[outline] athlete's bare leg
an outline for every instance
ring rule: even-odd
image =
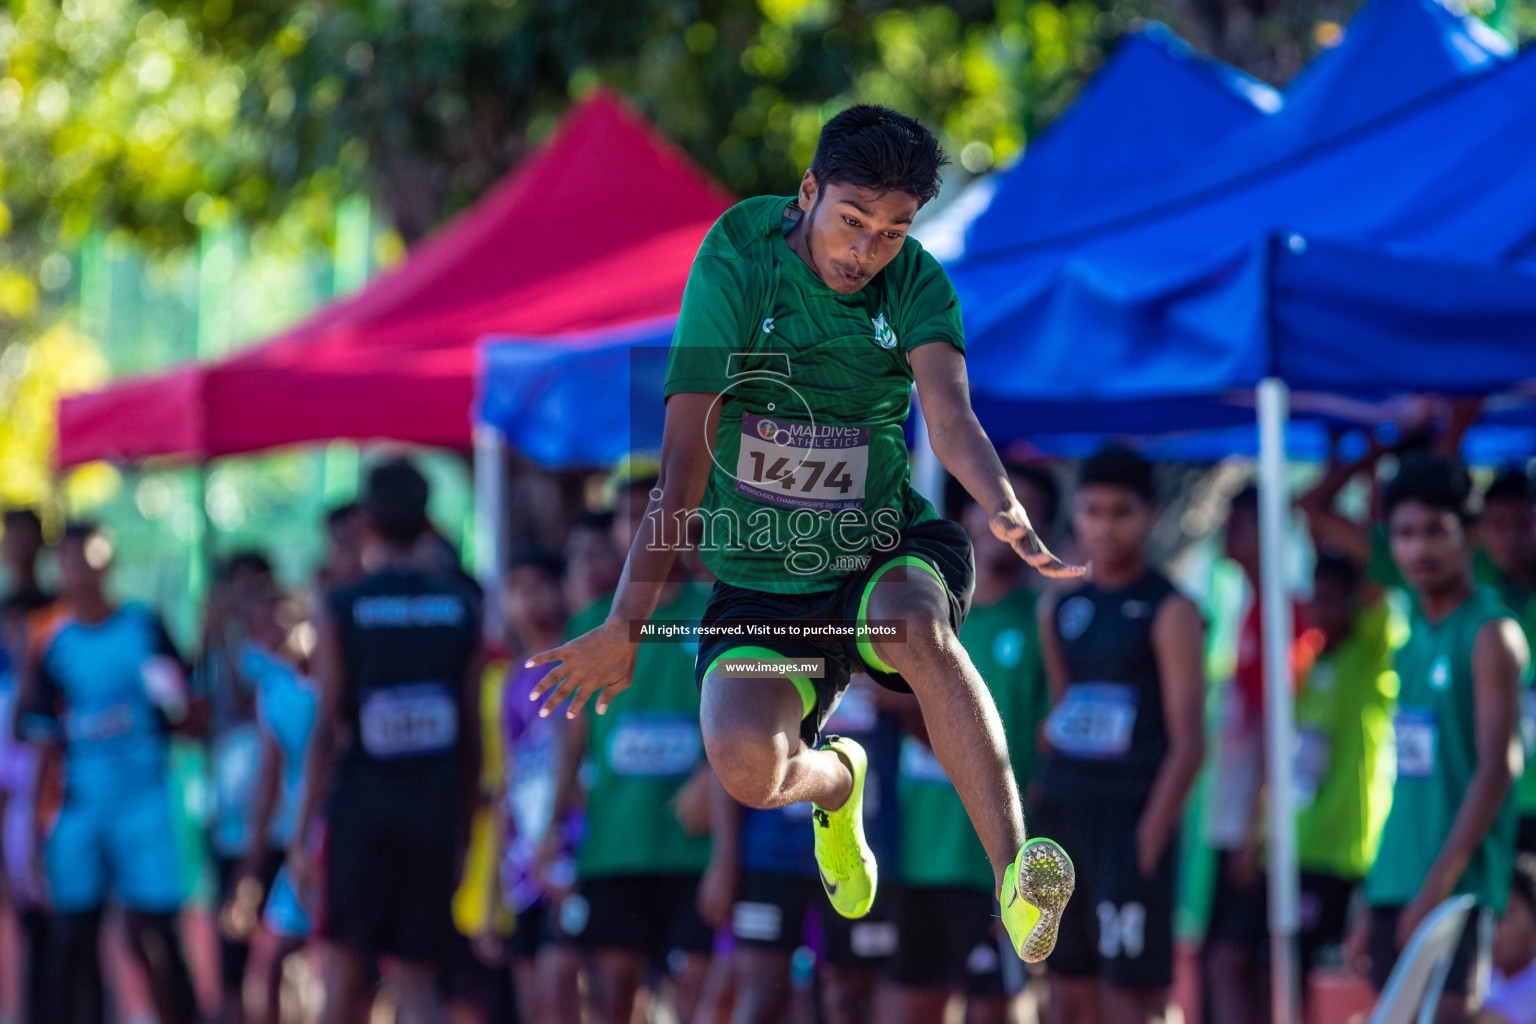
[[[736,1003],[730,1024],[776,1024],[789,1018],[791,994],[791,954],[777,950],[744,946],[734,952],[736,975]]]
[[[678,1020],[691,1022],[697,1014],[712,959],[708,953],[689,953],[684,956],[681,969],[671,974],[672,994]]]
[[[448,1024],[448,1015],[437,988],[436,970],[430,964],[401,961],[396,968],[390,981],[397,993],[398,1000],[396,1014],[397,1024]]]
[[[701,727],[709,761],[726,789],[737,801],[750,807],[770,809],[808,800],[829,811],[841,807],[852,791],[852,773],[836,752],[810,749],[799,736],[804,705],[792,682],[776,677],[758,678],[724,677],[714,671],[706,677],[702,694]]]
[[[617,949],[601,949],[592,957],[592,969],[588,970],[594,1014],[593,1019],[599,1024],[631,1024],[635,1005],[645,968],[644,957],[639,953]]]
[[[1104,1011],[1103,1018],[1105,1024],[1165,1024],[1170,994],[1166,988],[1128,988],[1105,984],[1102,989],[1101,998]]]
[[[334,942],[321,942],[319,953],[323,995],[318,1024],[355,1024],[366,1010],[363,1006],[367,963],[360,953]]]
[[[551,945],[539,950],[534,961],[538,996],[541,1001],[542,1012],[532,1019],[557,1024],[581,1024],[581,1001],[580,984],[581,962],[579,953],[571,946]]]
[[[930,1022],[943,1020],[950,993],[946,987],[924,987],[898,986],[891,1001],[896,1009],[898,1024],[926,1024]]]
[[[1014,860],[1026,839],[1021,804],[1009,758],[1001,720],[988,690],[948,622],[949,606],[942,584],[928,571],[897,567],[874,584],[867,607],[867,619],[905,623],[905,640],[876,640],[876,653],[903,677],[918,699],[933,751],[960,796],[993,867],[997,889],[1001,889],[1004,871]]]
[[[822,968],[823,990],[823,1008],[828,1024],[869,1024],[876,1020],[877,978],[875,971],[864,968],[833,966],[829,964]]]
[[[1100,983],[1097,977],[1063,977],[1051,972],[1049,979],[1051,1008],[1048,1019],[1049,1024],[1099,1024],[1101,1014],[1100,999]]]
[[[731,1024],[737,997],[736,967],[735,958],[740,955],[740,950],[728,955],[716,955],[712,959],[692,1024]]]

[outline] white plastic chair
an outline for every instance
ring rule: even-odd
[[[1433,1024],[1438,1004],[1455,952],[1475,904],[1475,897],[1468,893],[1450,898],[1434,909],[1419,925],[1393,969],[1368,1024]]]

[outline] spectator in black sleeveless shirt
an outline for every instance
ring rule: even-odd
[[[324,1002],[320,1024],[354,1024],[373,961],[386,954],[398,962],[389,979],[396,991],[400,1024],[439,1024],[447,1019],[435,983],[437,968],[455,949],[450,903],[460,874],[479,771],[478,693],[481,658],[479,596],[461,576],[422,569],[412,550],[427,529],[428,482],[414,466],[401,458],[380,464],[370,472],[361,509],[366,575],[325,595],[313,668],[320,688],[320,712],[312,737],[296,835],[303,838],[324,797],[328,827],[324,870],[311,866],[300,839],[290,852],[290,866],[301,891],[323,887],[320,924]]]
[[[1198,610],[1149,560],[1145,548],[1157,515],[1152,466],[1127,448],[1106,448],[1084,462],[1073,506],[1074,530],[1082,552],[1092,562],[1092,578],[1040,603],[1039,638],[1055,705],[1043,731],[1048,747],[1041,780],[1042,800],[1033,828],[1058,838],[1077,866],[1077,893],[1063,917],[1060,940],[1047,965],[1061,1024],[1150,1024],[1165,1021],[1172,975],[1177,836],[1185,800],[1203,757],[1203,624]]]

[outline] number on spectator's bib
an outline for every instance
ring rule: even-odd
[[[1397,751],[1397,770],[1400,778],[1424,778],[1433,774],[1436,759],[1437,727],[1433,711],[1425,709],[1401,708],[1395,715],[1394,728]]]
[[[699,760],[702,752],[702,743],[697,722],[692,717],[682,716],[632,713],[617,723],[609,739],[609,764],[616,775],[650,777],[674,777],[688,774]]]
[[[1138,709],[1138,693],[1128,685],[1112,683],[1078,683],[1070,685],[1063,700],[1052,711],[1046,722],[1046,737],[1058,751],[1082,758],[1111,759],[1122,757],[1129,750]]]
[[[457,707],[448,686],[442,683],[428,682],[370,690],[363,697],[360,712],[361,736],[364,748],[373,757],[383,759],[417,756],[444,751],[453,746],[458,739],[458,718]]]

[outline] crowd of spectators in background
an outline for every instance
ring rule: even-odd
[[[816,874],[809,807],[741,808],[710,774],[699,735],[693,641],[642,643],[633,686],[604,715],[542,716],[528,697],[546,670],[523,661],[602,620],[656,482],[655,466],[636,456],[608,478],[606,507],[571,521],[562,546],[516,545],[495,593],[484,593],[427,518],[427,480],[403,458],[376,464],[358,501],[327,516],[325,561],[305,589],[286,590],[263,551],[235,552],[220,563],[196,652],[178,650],[153,609],[112,596],[112,540],[92,523],[68,523],[50,543],[35,513],[5,514],[0,776],[4,893],[14,923],[13,992],[0,1006],[35,1024],[93,1024],[151,1014],[163,1024],[356,1024],[380,1001],[405,1024],[830,1022],[937,1022],[957,999],[971,1024],[1015,1019],[1026,986],[1042,1018],[1067,1024],[1163,1021],[1173,981],[1181,844],[1198,772],[1211,768],[1203,839],[1218,851],[1213,908],[1200,961],[1207,1024],[1256,1024],[1269,1016],[1261,607],[1251,599],[1240,621],[1230,684],[1210,688],[1207,618],[1150,554],[1162,494],[1154,468],[1128,449],[1106,448],[1067,474],[1039,464],[1009,464],[1012,486],[1048,541],[1094,564],[1091,579],[1046,588],[964,501],[946,510],[971,533],[978,578],[961,639],[997,699],[1031,831],[1059,839],[1077,864],[1078,888],[1056,952],[1033,981],[998,929],[990,865],[943,767],[928,746],[914,699],[857,679],[829,726],[870,753],[866,830],[882,864],[897,865],[868,918],[848,922],[830,911]],[[1424,445],[1335,460],[1297,504],[1316,548],[1310,588],[1294,602],[1295,784],[1303,966],[1356,970],[1379,991],[1415,926],[1453,892],[1478,900],[1448,980],[1441,1019],[1536,1024],[1536,772],[1523,771],[1534,716],[1528,638],[1536,626],[1536,485],[1523,469],[1503,471],[1478,495],[1464,467]],[[207,745],[212,805],[189,853],[172,753],[182,743]],[[1251,487],[1231,496],[1224,551],[1259,593],[1258,501]],[[657,619],[697,620],[711,582],[697,557],[684,557],[661,599]],[[218,895],[201,915],[189,907],[199,864],[212,864]],[[1347,516],[1340,495],[1364,481],[1370,514]]]

